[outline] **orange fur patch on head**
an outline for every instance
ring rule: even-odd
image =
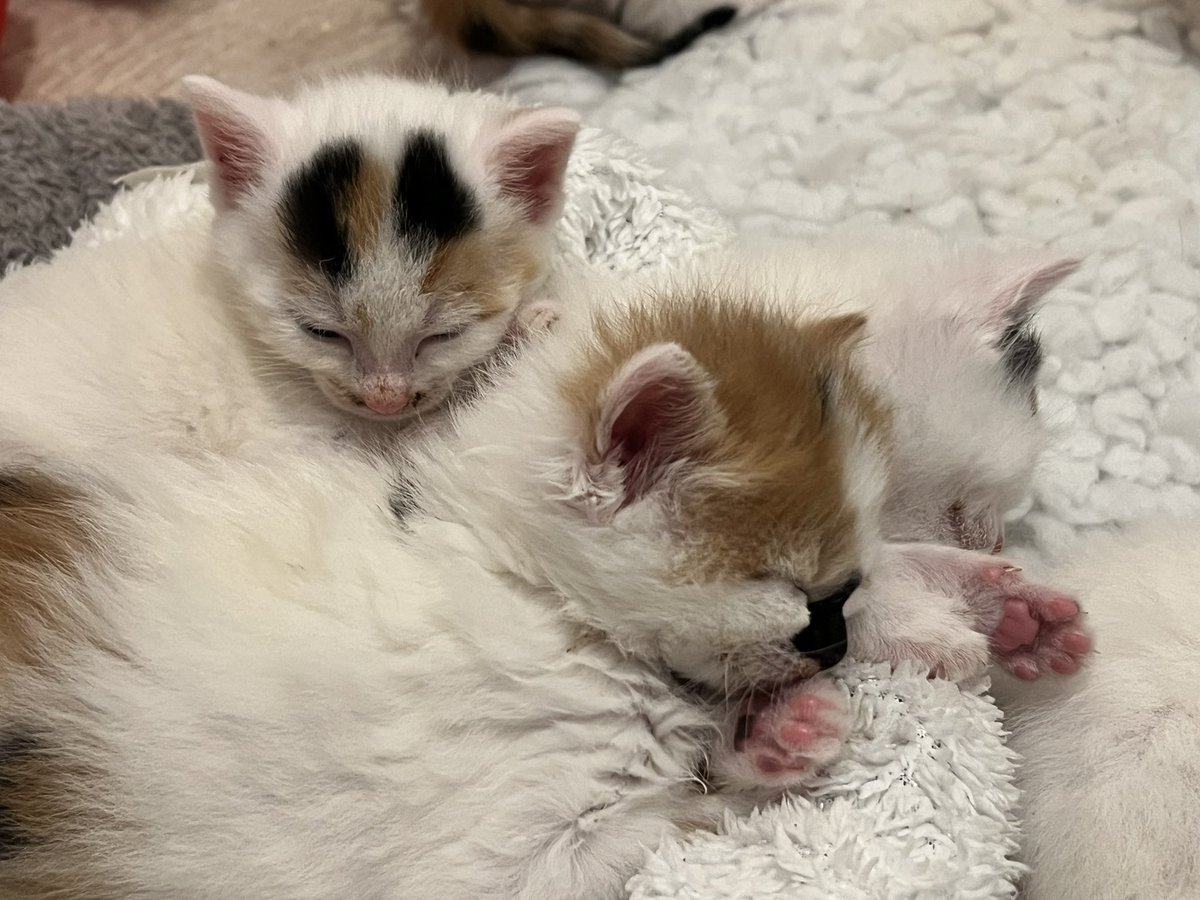
[[[344,197],[341,211],[350,252],[359,260],[367,258],[374,250],[379,240],[391,203],[390,191],[392,179],[388,170],[379,160],[364,154],[355,178],[350,184]]]
[[[846,462],[859,442],[869,444],[868,452],[885,467],[889,424],[886,410],[852,367],[851,358],[865,322],[863,316],[843,316],[799,324],[759,304],[713,295],[702,290],[652,298],[627,314],[599,317],[589,361],[563,388],[591,434],[599,425],[600,399],[622,364],[641,349],[659,342],[677,343],[692,355],[713,379],[717,418],[691,453],[693,478],[687,478],[673,498],[680,512],[680,542],[686,549],[675,576],[683,581],[704,582],[771,574],[791,578],[817,597],[825,589],[841,584],[861,564],[858,519],[862,511],[850,495]]]
[[[543,255],[541,249],[530,239],[527,228],[494,226],[489,228],[475,230],[441,244],[434,253],[421,284],[421,292],[436,295],[449,304],[469,305],[476,308],[481,319],[511,314],[524,292],[541,274]]]
[[[368,305],[363,302],[357,302],[350,312],[350,317],[358,329],[365,335],[370,333],[375,323],[375,319]]]

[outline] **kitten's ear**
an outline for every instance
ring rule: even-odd
[[[183,79],[205,153],[213,168],[213,200],[218,209],[236,208],[247,193],[262,181],[266,170],[278,155],[275,140],[286,103],[276,99],[260,97],[236,90],[206,76],[190,76]]]
[[[995,268],[985,276],[984,292],[983,323],[988,339],[999,340],[1011,326],[1025,323],[1032,315],[1041,300],[1048,291],[1080,267],[1080,259],[1041,253],[1037,254],[1024,254],[999,260]]]
[[[491,136],[486,147],[486,164],[489,174],[496,179],[502,195],[516,202],[522,207],[529,222],[535,225],[549,225],[557,216],[563,204],[563,185],[566,168],[579,128],[579,114],[564,108],[520,110],[500,128],[498,133]]]
[[[615,466],[619,469],[620,493],[618,508],[632,503],[652,489],[674,465],[693,454],[719,429],[722,418],[715,401],[711,377],[692,355],[677,343],[663,343],[649,346],[636,354],[619,369],[607,386],[596,425],[595,444],[598,465],[604,468]]]

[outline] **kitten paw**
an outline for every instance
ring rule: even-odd
[[[999,620],[990,633],[990,644],[998,663],[1017,678],[1034,680],[1046,674],[1070,675],[1078,671],[1084,659],[1093,649],[1092,638],[1084,626],[1082,610],[1074,599],[1054,589],[1024,581],[1015,567],[1001,564],[979,567],[980,592],[989,594],[989,604],[998,607]]]
[[[930,544],[887,544],[880,569],[866,580],[862,598],[863,614],[850,632],[851,654],[865,660],[914,658],[927,663],[934,675],[956,678],[980,672],[990,663],[1000,665],[1020,679],[1032,680],[1047,674],[1069,675],[1077,671],[1093,646],[1078,603],[1060,591],[1024,580],[1018,567],[989,554]]]
[[[738,720],[733,749],[744,756],[753,768],[755,779],[765,784],[780,785],[802,781],[818,767],[834,759],[842,746],[847,728],[848,713],[842,693],[833,683],[823,679],[806,681],[782,689],[773,696],[764,695],[751,698]]]

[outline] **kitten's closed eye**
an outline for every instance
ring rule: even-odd
[[[455,329],[453,329],[431,335],[423,338],[418,346],[417,354],[419,354],[423,351],[449,342],[461,336],[466,331],[465,326]]]
[[[346,338],[341,333],[314,325],[309,323],[300,323],[300,327],[310,336],[317,339],[326,341],[345,340]]]

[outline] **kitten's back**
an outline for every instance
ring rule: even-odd
[[[1098,636],[1099,651],[1081,677],[1056,685],[1021,688],[1011,702],[1004,703],[1012,731],[1011,744],[1025,759],[1018,773],[1025,800],[1025,860],[1032,868],[1024,896],[1031,900],[1172,900],[1194,899],[1200,879],[1200,771],[1195,760],[1200,743],[1200,703],[1195,686],[1200,667],[1200,608],[1195,599],[1195,563],[1200,542],[1200,522],[1145,522],[1117,536],[1091,539],[1057,573],[1057,581],[1078,593]]]

